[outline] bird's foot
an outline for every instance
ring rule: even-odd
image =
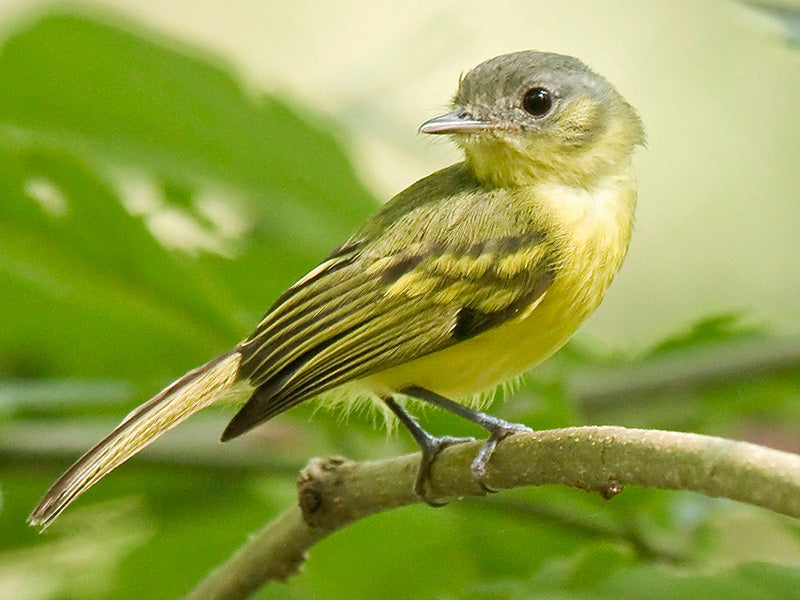
[[[419,466],[416,480],[414,486],[414,490],[417,496],[429,505],[435,507],[440,507],[447,504],[436,499],[430,493],[430,486],[431,468],[435,459],[441,451],[450,446],[463,443],[476,441],[471,437],[461,437],[443,436],[439,437],[428,435],[423,441],[418,440],[422,451],[422,457]]]
[[[486,428],[490,431],[490,436],[475,457],[471,464],[471,471],[474,481],[480,485],[486,492],[491,493],[498,491],[487,486],[484,482],[487,466],[499,442],[511,435],[518,433],[533,433],[532,429],[522,424],[512,423],[500,419],[496,419],[491,426]]]

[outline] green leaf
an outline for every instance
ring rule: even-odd
[[[718,571],[712,574],[689,574],[655,565],[639,567],[618,573],[610,578],[608,582],[598,587],[599,597],[632,600],[644,597],[653,600],[672,600],[682,598],[713,598],[717,600],[795,600],[800,589],[800,568],[784,567],[765,564],[750,564],[735,569]]]
[[[0,295],[6,313],[7,331],[0,341],[0,352],[7,371],[17,375],[131,377],[151,366],[157,373],[166,353],[198,358],[193,348],[223,349],[236,328],[227,310],[229,306],[210,290],[194,263],[182,255],[171,253],[154,239],[142,222],[125,211],[112,189],[81,161],[60,152],[0,139],[0,178],[4,186],[0,212]],[[48,211],[37,196],[44,188],[61,202],[62,209]],[[37,362],[20,368],[27,355]]]
[[[193,50],[145,34],[78,15],[57,13],[45,16],[9,39],[0,54],[0,85],[12,92],[0,96],[0,119],[38,137],[146,168],[150,172],[169,174],[175,181],[215,180],[260,194],[269,215],[290,218],[284,225],[298,227],[295,212],[300,206],[316,217],[315,224],[337,238],[348,234],[352,221],[374,207],[373,201],[354,177],[352,167],[326,128],[309,124],[278,98],[249,94],[225,67]]]
[[[702,345],[735,340],[750,339],[764,336],[761,328],[745,321],[743,313],[726,313],[705,318],[698,321],[691,326],[688,331],[677,334],[656,344],[649,354],[657,355]]]
[[[338,244],[376,204],[359,182],[329,127],[300,116],[279,99],[248,92],[220,62],[128,26],[101,22],[90,17],[56,12],[40,17],[15,34],[0,49],[0,107],[0,295],[11,330],[0,339],[0,371],[19,376],[79,376],[124,377],[155,385],[235,344],[254,324],[280,292]],[[178,249],[181,241],[158,235],[158,221],[167,216],[211,240],[212,248]],[[239,221],[241,231],[225,234],[219,210]]]

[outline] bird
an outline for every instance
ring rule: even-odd
[[[419,180],[384,204],[322,262],[279,296],[250,335],[227,352],[186,374],[132,412],[107,436],[90,449],[50,487],[27,520],[44,529],[76,498],[159,436],[206,406],[233,398],[243,403],[222,433],[222,441],[233,439],[296,405],[312,399],[367,398],[408,429],[422,451],[414,490],[421,499],[438,506],[430,484],[431,466],[442,449],[465,439],[428,433],[406,407],[408,398],[428,403],[472,421],[490,434],[470,466],[474,479],[481,483],[495,447],[507,436],[530,429],[479,410],[488,391],[530,369],[559,349],[601,302],[628,252],[638,192],[631,157],[644,140],[643,125],[636,111],[607,80],[572,56],[529,50],[493,57],[461,76],[448,113],[422,123],[419,133],[448,136],[463,152],[463,160]]]

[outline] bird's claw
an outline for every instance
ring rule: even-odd
[[[486,474],[486,470],[489,462],[499,442],[511,435],[518,433],[533,433],[532,429],[522,424],[503,422],[492,429],[489,437],[477,454],[471,464],[471,471],[473,479],[482,489],[488,493],[494,493],[498,491],[487,486],[483,481]]]
[[[417,496],[430,506],[435,507],[440,507],[445,506],[448,502],[442,502],[435,499],[430,494],[430,485],[431,467],[436,457],[446,448],[453,445],[476,441],[471,437],[464,437],[442,436],[440,437],[432,437],[427,440],[425,445],[422,449],[422,456],[418,470],[417,477],[414,486],[414,490]]]

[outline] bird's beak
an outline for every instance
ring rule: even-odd
[[[431,119],[422,124],[419,129],[419,133],[434,134],[472,133],[489,130],[493,128],[492,124],[487,122],[474,119],[470,113],[465,110],[460,109],[450,113]]]

